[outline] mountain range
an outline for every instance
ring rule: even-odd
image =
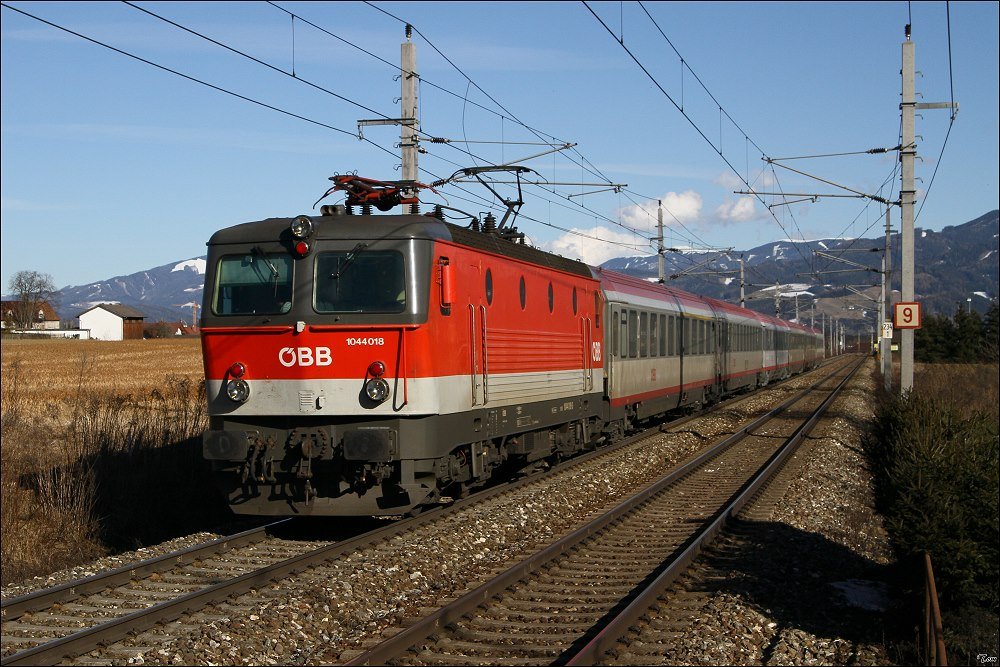
[[[885,237],[857,239],[779,240],[749,250],[724,253],[670,249],[665,254],[665,282],[685,290],[732,302],[740,302],[740,257],[744,264],[744,290],[749,308],[763,312],[774,313],[776,290],[782,317],[794,319],[797,305],[800,320],[808,322],[822,313],[869,327],[879,299],[880,265]],[[925,314],[954,314],[956,307],[971,307],[984,313],[997,298],[1000,275],[1000,253],[998,249],[1000,214],[996,209],[964,224],[946,227],[938,232],[918,228],[915,233],[916,299],[924,304]],[[147,323],[163,320],[191,322],[195,305],[200,308],[205,272],[205,256],[201,256],[82,286],[71,286],[60,289],[55,300],[61,319],[71,319],[98,303],[122,303],[144,312]],[[604,263],[602,267],[655,281],[659,275],[657,256],[620,257]],[[900,234],[891,236],[895,290],[899,290]],[[847,289],[848,284],[864,296]]]

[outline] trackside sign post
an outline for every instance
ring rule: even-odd
[[[895,328],[900,329],[917,329],[921,327],[921,304],[918,302],[899,302],[894,305],[892,326]]]

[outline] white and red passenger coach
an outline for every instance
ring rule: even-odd
[[[202,337],[210,419],[203,450],[234,511],[249,514],[402,514],[459,494],[491,478],[590,448],[628,432],[636,422],[686,406],[710,402],[816,364],[823,354],[822,336],[811,329],[660,285],[597,269],[518,243],[495,231],[454,225],[432,215],[353,215],[344,206],[328,206],[323,215],[263,220],[221,230],[210,238],[202,320]]]

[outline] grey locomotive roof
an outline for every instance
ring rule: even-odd
[[[380,238],[393,239],[420,238],[450,238],[445,226],[439,219],[417,215],[393,215],[379,216],[340,215],[336,216],[309,216],[315,226],[314,239],[346,239],[369,238],[376,233]],[[208,245],[268,242],[291,239],[289,225],[294,218],[270,218],[261,221],[245,223],[217,231],[209,240]]]
[[[590,267],[583,263],[512,242],[492,233],[476,231],[450,224],[428,215],[338,215],[334,216],[309,216],[316,227],[313,238],[323,240],[350,240],[376,237],[384,239],[434,239],[446,241],[557,270],[588,277],[594,277]],[[208,245],[261,243],[291,239],[289,226],[293,218],[270,218],[261,221],[246,223],[220,230],[210,238]]]

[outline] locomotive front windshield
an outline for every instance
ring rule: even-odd
[[[318,255],[315,266],[315,278],[314,307],[317,312],[324,313],[358,312],[365,313],[397,313],[405,311],[406,302],[404,261],[401,253],[394,251],[367,251],[365,243],[360,243],[351,251],[326,252]]]
[[[216,315],[272,314],[287,313],[291,306],[293,263],[287,253],[266,253],[255,247],[250,253],[224,256],[219,260],[215,293],[213,301],[213,310]]]

